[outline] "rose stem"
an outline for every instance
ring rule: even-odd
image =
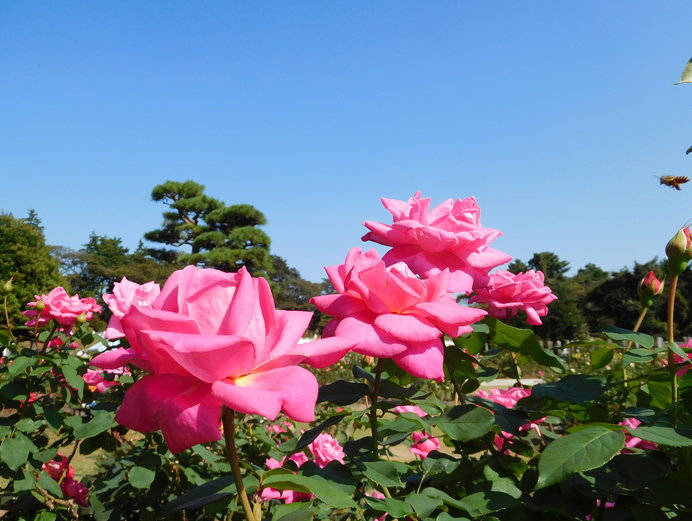
[[[226,452],[227,458],[231,466],[236,488],[242,504],[246,519],[249,521],[256,521],[246,492],[243,483],[238,461],[239,461],[235,443],[235,439],[234,410],[224,406],[222,414],[222,420],[227,451]]]
[[[677,290],[678,276],[674,276],[670,282],[667,306],[667,331],[668,343],[674,343],[674,312],[675,298]],[[671,403],[673,420],[673,424],[677,425],[677,410],[676,406],[677,398],[677,388],[678,384],[673,350],[668,346],[668,365],[671,381]]]

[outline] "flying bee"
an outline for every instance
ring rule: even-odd
[[[680,185],[689,182],[689,178],[685,176],[674,176],[666,175],[659,177],[660,184],[662,184],[673,188],[677,190],[681,190]]]

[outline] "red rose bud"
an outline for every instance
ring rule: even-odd
[[[649,271],[647,275],[641,280],[638,289],[638,294],[643,307],[651,307],[653,304],[653,298],[658,295],[662,294],[664,289],[664,282],[659,280],[656,276],[653,271]]]
[[[668,258],[668,270],[671,276],[678,276],[684,272],[692,258],[692,240],[690,237],[690,228],[686,227],[679,230],[676,234],[668,243],[665,250]]]

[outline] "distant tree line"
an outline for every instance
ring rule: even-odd
[[[253,275],[265,277],[271,284],[278,309],[316,311],[309,303],[310,297],[331,291],[329,281],[313,282],[306,280],[281,257],[270,253],[270,237],[259,227],[266,224],[266,218],[258,209],[246,204],[228,205],[205,194],[203,185],[190,180],[182,182],[168,181],[153,188],[152,200],[166,204],[161,227],[144,234],[144,240],[157,246],[146,246],[143,240],[133,252],[124,246],[121,239],[92,233],[82,248],[75,250],[59,246],[46,247],[41,221],[33,210],[26,218],[16,218],[9,214],[0,214],[0,285],[12,277],[14,290],[7,295],[11,319],[16,323],[22,320],[20,313],[24,303],[60,284],[82,296],[98,296],[112,290],[113,284],[124,276],[137,284],[155,280],[162,284],[172,272],[188,264],[231,271],[246,267]],[[664,261],[653,260],[614,272],[607,272],[593,264],[588,264],[571,276],[566,275],[571,266],[552,252],[539,252],[526,261],[516,260],[509,265],[509,270],[516,273],[530,269],[542,271],[558,299],[550,305],[549,315],[543,319],[543,325],[534,328],[540,337],[556,340],[583,338],[609,324],[632,328],[640,311],[637,289],[640,280],[652,269],[661,279],[664,272]],[[681,278],[676,312],[677,336],[692,336],[692,275],[688,269]],[[640,329],[655,335],[665,332],[665,299],[659,297]],[[314,333],[326,319],[316,312],[312,327]],[[517,326],[528,327],[520,315],[514,319]]]

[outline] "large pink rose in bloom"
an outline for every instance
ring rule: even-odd
[[[244,268],[235,274],[189,266],[172,274],[155,300],[147,305],[132,304],[119,320],[131,348],[107,351],[94,358],[91,364],[106,369],[114,369],[130,363],[150,373],[134,384],[128,391],[115,419],[124,426],[144,433],[161,430],[171,451],[178,452],[196,444],[220,439],[219,427],[222,405],[239,412],[262,415],[273,421],[283,409],[288,417],[301,422],[313,421],[318,385],[312,373],[296,365],[304,361],[320,367],[333,363],[343,356],[352,343],[343,339],[328,339],[310,343],[297,344],[311,319],[310,312],[276,310],[268,283],[263,278],[253,278]]]
[[[469,299],[469,303],[487,303],[489,315],[501,319],[506,319],[514,316],[521,310],[525,311],[527,316],[527,322],[532,325],[542,325],[540,317],[546,316],[548,312],[547,305],[557,299],[549,287],[544,285],[544,276],[542,272],[531,270],[525,273],[514,274],[506,270],[498,270],[490,275],[488,287],[476,289],[476,294]]]
[[[35,327],[38,319],[38,325],[42,326],[52,319],[59,323],[61,326],[69,328],[77,323],[77,318],[82,314],[86,320],[91,320],[93,313],[99,312],[101,308],[93,298],[81,298],[77,295],[69,296],[63,287],[55,287],[51,292],[46,295],[35,295],[36,301],[27,303],[28,307],[36,308],[38,301],[43,302],[44,307],[40,312],[36,309],[24,311],[23,314],[30,319],[26,324],[31,327]]]
[[[323,335],[347,338],[355,342],[353,351],[364,355],[382,358],[391,358],[395,363],[414,376],[440,381],[444,378],[442,332],[454,337],[472,331],[470,324],[480,319],[487,313],[483,310],[461,306],[447,293],[450,274],[446,269],[428,279],[420,279],[402,262],[387,267],[374,249],[364,253],[358,248],[353,248],[348,254],[344,264],[325,268],[337,293],[314,297],[310,300],[319,310],[335,317],[326,325]]]
[[[152,303],[160,293],[160,285],[152,281],[141,285],[130,281],[124,276],[121,281],[114,283],[113,294],[103,294],[103,299],[112,313],[104,336],[111,340],[125,337],[120,320],[133,304],[143,307],[151,306]]]
[[[361,238],[393,247],[383,258],[388,265],[403,261],[417,274],[427,278],[448,268],[451,274],[448,291],[470,293],[472,289],[486,286],[490,270],[511,260],[511,257],[489,246],[494,239],[501,235],[500,231],[482,227],[480,223],[480,209],[473,197],[462,200],[449,200],[429,210],[430,198],[420,198],[419,191],[407,202],[383,198],[382,203],[393,216],[393,223],[389,225],[368,220],[364,224],[370,231]]]

